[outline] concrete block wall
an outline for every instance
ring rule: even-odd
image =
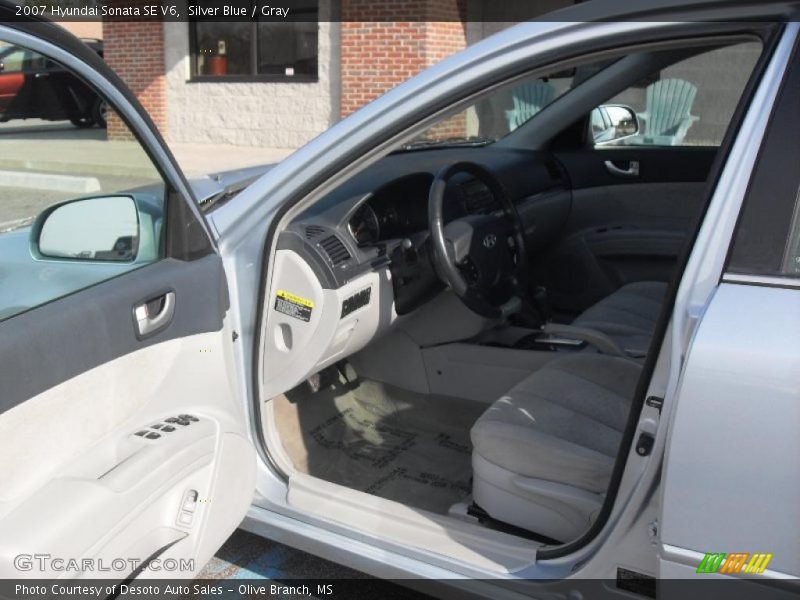
[[[297,148],[328,128],[339,116],[339,83],[338,50],[339,23],[331,21],[331,0],[321,0],[320,5],[318,70],[319,79],[315,82],[190,82],[189,24],[164,22],[163,37],[165,44],[164,60],[166,75],[166,97],[168,109],[168,139],[173,142],[216,143],[277,148]]]

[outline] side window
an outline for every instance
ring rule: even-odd
[[[111,131],[104,128],[105,122],[96,118],[105,104],[96,91],[62,65],[29,50],[0,44],[0,58],[6,65],[0,72],[0,320],[160,259],[162,255],[162,231],[166,186],[161,176],[133,134],[120,122]],[[26,77],[21,71],[30,55],[60,74],[56,77]]]
[[[16,46],[0,43],[0,74],[18,73],[22,71],[26,62],[27,53],[23,49]]]
[[[761,44],[757,42],[746,42],[701,53],[676,63],[638,82],[612,98],[605,104],[594,111],[591,118],[592,136],[595,146],[701,146],[712,147],[720,145],[748,79],[761,52]],[[597,129],[599,117],[596,112],[604,112],[614,122],[605,129]]]

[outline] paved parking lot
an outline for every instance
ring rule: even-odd
[[[0,186],[2,193],[0,208],[0,233],[29,219],[54,202],[87,194],[98,188],[95,178],[102,181],[102,190],[122,190],[134,188],[153,177],[149,166],[142,166],[142,153],[138,146],[132,142],[107,141],[105,130],[98,128],[77,128],[68,122],[50,122],[33,119],[0,123]],[[288,149],[263,148],[216,145],[173,143],[170,147],[184,173],[191,178],[203,176],[210,173],[276,162],[292,152]],[[89,186],[84,189],[72,190],[69,186],[79,184],[81,179]]]
[[[96,127],[81,129],[65,121],[53,122],[32,119],[0,123],[0,142],[7,140],[14,142],[13,147],[7,144],[0,144],[0,168],[22,155],[28,156],[29,153],[19,151],[28,143],[36,148],[35,155],[41,160],[56,159],[60,162],[71,162],[75,164],[95,162],[99,164],[121,162],[114,156],[109,154],[105,130]],[[205,144],[170,142],[169,146],[186,175],[190,177],[200,176],[209,173],[275,162],[291,153],[293,149],[238,146],[219,144]],[[64,149],[70,150],[66,155]]]

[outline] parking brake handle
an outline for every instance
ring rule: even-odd
[[[614,340],[604,333],[590,328],[580,327],[566,324],[548,323],[542,327],[542,332],[551,336],[584,341],[593,346],[602,353],[613,356],[628,357],[627,355]]]

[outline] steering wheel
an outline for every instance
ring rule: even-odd
[[[439,275],[468,308],[485,317],[494,318],[504,317],[519,311],[526,296],[528,271],[524,226],[514,204],[496,176],[483,166],[470,162],[458,162],[445,167],[435,176],[429,191],[428,214],[435,267]],[[484,183],[502,209],[486,214],[468,215],[445,224],[444,219],[445,192],[451,179],[462,172],[471,175]]]

